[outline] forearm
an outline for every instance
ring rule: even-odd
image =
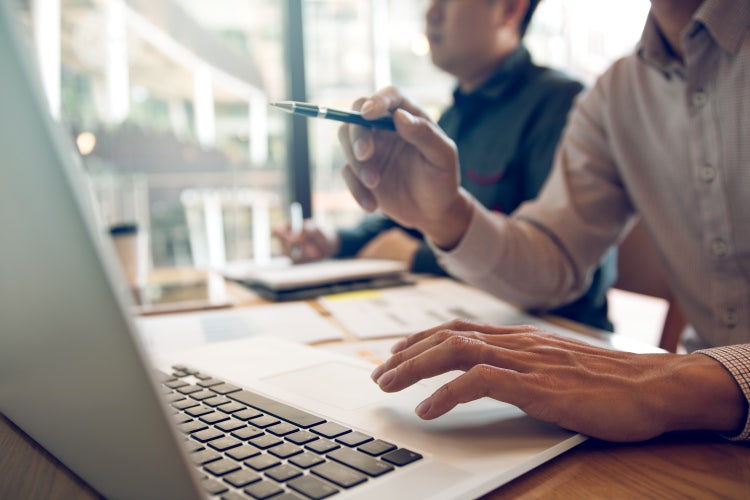
[[[476,203],[471,211],[473,215],[460,241],[448,252],[431,242],[439,262],[449,274],[523,308],[549,309],[565,302],[581,293],[587,285],[584,278],[576,277],[570,261],[563,250],[546,234],[527,222],[514,220],[500,214],[488,211]]]

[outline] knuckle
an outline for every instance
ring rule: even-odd
[[[474,329],[471,322],[469,320],[462,318],[456,318],[449,323],[452,329],[461,331],[472,330]]]
[[[480,392],[482,396],[488,395],[492,386],[496,369],[492,366],[487,364],[479,364],[472,367],[467,373],[472,379],[476,379],[478,383],[474,385]]]

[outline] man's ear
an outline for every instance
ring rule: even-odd
[[[499,0],[496,19],[497,27],[506,29],[511,28],[516,31],[518,31],[529,8],[529,0]]]

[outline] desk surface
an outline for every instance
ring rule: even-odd
[[[552,497],[681,497],[700,498],[704,497],[747,498],[750,487],[750,446],[728,442],[711,433],[699,432],[672,433],[643,443],[622,444],[590,440],[499,488],[483,498]],[[80,499],[97,498],[97,494],[5,417],[0,414],[0,498],[49,499]],[[257,299],[243,290],[236,290],[241,304],[258,303]]]
[[[486,495],[485,499],[516,498],[522,497],[593,498],[677,497],[688,498],[746,498],[750,489],[750,447],[725,441],[710,433],[690,432],[666,435],[647,442],[634,444],[619,444],[590,440]],[[49,499],[84,499],[97,498],[97,494],[4,417],[0,418],[0,498]]]

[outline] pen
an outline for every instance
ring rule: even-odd
[[[390,117],[383,117],[372,120],[364,119],[360,113],[352,111],[346,111],[338,110],[306,103],[287,101],[279,101],[275,102],[271,102],[270,105],[281,109],[290,113],[304,116],[322,118],[360,125],[368,127],[378,128],[395,131],[395,125]]]
[[[290,231],[293,236],[300,236],[303,231],[303,212],[301,204],[295,201],[290,206]],[[291,254],[290,256],[294,262],[301,257],[302,249],[301,244],[294,244],[291,249]]]
[[[293,235],[301,235],[303,228],[303,213],[301,204],[298,202],[293,202],[290,206],[290,229]]]

